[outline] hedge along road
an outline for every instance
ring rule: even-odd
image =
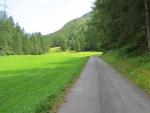
[[[109,65],[102,60],[97,57],[91,57],[82,73],[80,78],[71,90],[63,105],[59,108],[58,113],[150,113],[150,98],[130,82],[128,80],[124,78],[116,71]]]

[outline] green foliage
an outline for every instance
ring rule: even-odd
[[[96,0],[96,1],[93,8],[92,17],[91,21],[88,24],[87,37],[86,35],[88,47],[89,49],[98,50],[108,50],[112,49],[121,48],[125,46],[127,46],[134,49],[133,51],[138,49],[139,52],[142,48],[144,52],[146,50],[148,46],[147,45],[148,42],[146,38],[146,24],[144,0],[127,0],[129,1],[123,0]],[[148,6],[150,10],[150,3],[150,2],[148,2]],[[148,12],[150,15],[150,11]]]
[[[84,65],[87,61],[89,56],[95,55],[101,53],[91,52],[74,53],[64,52],[53,52],[49,54],[39,55],[27,55],[23,56],[23,55],[6,56],[0,57],[0,113],[44,113],[50,111],[52,112],[55,105],[60,99],[66,88],[68,88],[71,83],[78,77]],[[58,50],[58,48],[54,48],[53,50]]]
[[[6,19],[0,19],[0,55],[4,55],[21,54],[40,54],[44,53],[48,51],[50,47],[50,40],[47,36],[43,36],[39,33],[35,33],[31,35],[30,34],[26,34],[22,28],[20,27],[18,23],[16,25],[14,22],[12,17],[7,17],[7,14],[5,18]]]
[[[57,47],[60,46],[64,52],[64,50],[82,51],[86,50],[86,41],[85,32],[87,28],[87,22],[90,18],[91,14],[90,16],[91,13],[89,13],[80,18],[75,19],[71,21],[64,25],[64,27],[58,31],[54,33],[49,35],[50,39],[51,37],[52,45],[53,47]]]
[[[68,46],[68,44],[67,39],[62,37],[60,41],[60,46],[63,51],[67,50]]]
[[[126,77],[132,81],[142,89],[146,91],[149,95],[150,93],[150,54],[144,54],[141,56],[137,56],[131,57],[127,56],[124,54],[125,55],[120,54],[120,51],[116,50],[112,50],[114,51],[110,51],[104,54],[102,57],[104,59],[111,64],[118,70]]]

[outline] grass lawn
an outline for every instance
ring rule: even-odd
[[[61,95],[62,95],[67,87],[78,77],[79,77],[80,73],[88,59],[89,56],[98,54],[100,53],[92,52],[75,53],[67,52],[52,52],[52,53],[41,55],[37,55],[15,56],[4,56],[0,57],[0,113],[39,113],[49,111],[53,112],[52,111],[52,110],[55,105],[62,97]]]
[[[150,54],[146,54],[142,56],[131,57],[127,57],[122,55],[120,55],[118,51],[109,51],[109,52],[103,55],[102,58],[107,61],[107,62],[111,64],[126,77],[138,86],[143,90],[145,90],[150,96]]]

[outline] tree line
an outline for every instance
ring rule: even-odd
[[[50,46],[49,42],[49,38],[46,36],[42,36],[41,33],[37,33],[29,34],[25,33],[25,31],[20,27],[18,23],[14,23],[14,21],[12,17],[8,17],[6,13],[2,12],[0,13],[4,13],[3,16],[0,17],[0,55],[6,55],[23,54],[41,54],[47,52]]]
[[[85,51],[87,48],[86,42],[86,38],[85,33],[88,27],[87,26],[87,20],[89,20],[91,15],[89,13],[80,18],[75,19],[71,21],[64,25],[64,27],[58,31],[50,34],[48,35],[41,35],[41,33],[40,32],[29,34],[24,31],[24,29],[22,29],[18,23],[14,23],[13,17],[8,17],[6,13],[2,12],[0,13],[4,13],[2,17],[0,17],[0,55],[12,55],[19,54],[17,55],[31,54],[35,55],[38,54],[42,54],[48,52],[49,48],[52,47],[61,47],[61,48],[64,52],[65,50],[78,51]]]
[[[135,52],[140,54],[144,52],[150,51],[150,0],[127,0],[129,1],[123,0],[96,0],[93,7],[93,11],[79,18],[73,20],[64,25],[64,27],[58,31],[44,36],[39,33],[27,34],[19,25],[14,23],[13,18],[5,16],[6,17],[0,19],[0,55],[11,54],[40,54],[44,53],[48,51],[50,47],[61,47],[62,50],[85,51],[93,50],[98,51],[105,51],[113,49],[119,49],[125,53],[133,53]]]
[[[102,50],[119,49],[127,53],[130,53],[135,51],[141,53],[150,50],[150,1],[148,0],[97,0],[94,4],[92,14],[92,18],[90,22],[88,24],[88,30],[86,31],[88,35],[86,36],[88,45],[88,48],[94,50]]]
[[[139,54],[144,53],[148,51],[150,51],[150,1],[148,0],[127,0],[129,1],[123,0],[96,0],[93,7],[93,11],[87,14],[80,18],[76,19],[73,20],[65,25],[62,29],[55,33],[51,35],[53,38],[54,46],[61,46],[62,50],[70,49],[68,50],[83,51],[91,50],[98,51],[105,51],[113,49],[118,49],[123,52],[129,54],[127,53]]]

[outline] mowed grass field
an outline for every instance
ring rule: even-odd
[[[66,88],[68,88],[71,83],[77,78],[79,77],[80,73],[82,70],[89,57],[93,55],[99,54],[101,53],[91,52],[76,53],[70,52],[50,52],[52,53],[41,55],[37,55],[15,56],[4,56],[0,57],[0,113],[35,113],[48,112],[46,111],[52,112],[52,110],[54,106],[60,99]]]

